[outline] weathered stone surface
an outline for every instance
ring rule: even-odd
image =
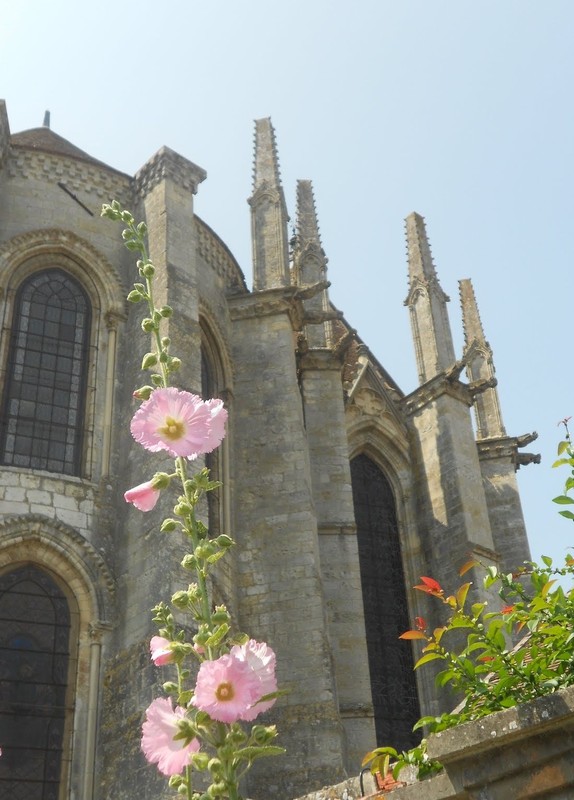
[[[133,178],[103,164],[46,128],[11,136],[4,104],[0,106],[0,375],[6,381],[13,363],[10,330],[18,314],[19,291],[30,275],[56,268],[79,284],[89,300],[91,316],[83,415],[78,434],[78,475],[62,475],[16,465],[0,466],[0,570],[25,561],[36,564],[61,581],[74,618],[64,756],[70,763],[70,800],[157,799],[166,784],[138,753],[139,726],[145,709],[166,675],[150,665],[146,647],[154,629],[149,609],[190,580],[176,566],[184,551],[183,541],[157,533],[162,518],[171,512],[173,497],[166,492],[157,508],[144,516],[122,500],[124,491],[171,465],[160,454],[150,458],[128,433],[135,405],[131,392],[149,379],[140,369],[145,342],[141,334],[142,308],[124,300],[138,274],[115,226],[99,219],[100,204],[116,198],[149,226],[149,249],[158,269],[155,303],[172,305],[176,313],[163,328],[183,362],[177,385],[192,391],[208,390],[224,399],[229,412],[228,436],[211,463],[224,486],[215,505],[204,510],[214,529],[231,534],[239,545],[212,581],[213,601],[228,603],[236,627],[267,641],[277,651],[279,684],[288,690],[264,720],[278,724],[286,756],[257,764],[244,791],[255,800],[284,800],[357,773],[363,753],[374,745],[372,685],[368,662],[363,596],[349,463],[356,455],[365,455],[382,471],[391,488],[407,596],[405,614],[428,617],[427,599],[410,590],[422,573],[450,581],[469,549],[496,560],[490,523],[495,520],[517,558],[524,547],[517,524],[520,503],[507,474],[509,458],[487,467],[482,446],[480,467],[470,421],[471,392],[458,379],[442,291],[418,220],[409,226],[409,243],[419,253],[411,259],[411,293],[416,351],[423,384],[407,398],[329,302],[326,266],[310,182],[299,183],[297,234],[288,242],[288,213],[280,181],[274,133],[269,119],[257,122],[254,192],[250,200],[254,251],[254,291],[248,290],[242,270],[218,235],[196,216],[194,195],[206,172],[183,157],[163,147]],[[416,676],[422,713],[438,709],[432,677]],[[377,537],[386,540],[384,516],[373,506]],[[385,696],[403,691],[401,674]],[[342,791],[355,800],[352,780]],[[396,640],[396,656],[410,645]]]

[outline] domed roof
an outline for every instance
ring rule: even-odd
[[[96,159],[53,131],[47,126],[42,126],[10,135],[11,146],[20,147],[26,149],[54,154],[72,158],[96,165],[115,172],[120,172],[101,161]]]

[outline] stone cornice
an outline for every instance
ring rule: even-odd
[[[304,315],[303,305],[297,287],[291,286],[262,290],[245,295],[230,297],[228,301],[229,312],[232,320],[237,320],[265,316],[273,316],[283,314],[288,314],[294,331],[302,330]]]
[[[441,373],[419,387],[400,401],[403,405],[406,413],[412,415],[440,397],[446,395],[458,400],[470,407],[472,404],[472,398],[468,386],[455,379],[448,377],[445,373]]]
[[[34,179],[52,184],[64,183],[67,189],[77,194],[80,199],[89,195],[95,195],[98,204],[92,208],[93,213],[99,215],[101,201],[109,201],[115,198],[124,203],[131,203],[132,180],[129,176],[115,170],[86,161],[41,151],[34,151],[23,148],[10,147],[6,161],[7,172],[10,178]]]
[[[134,178],[136,193],[143,198],[157,185],[162,181],[169,180],[192,194],[196,194],[199,185],[207,176],[206,171],[169,148],[164,146],[142,166]]]

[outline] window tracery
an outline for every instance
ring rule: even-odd
[[[408,749],[419,741],[420,735],[412,733],[412,727],[420,716],[412,653],[409,644],[398,639],[399,635],[410,627],[395,501],[391,485],[381,469],[366,454],[360,454],[351,460],[351,472],[364,608],[371,687],[378,744],[392,746],[399,750]]]
[[[81,474],[85,402],[91,317],[91,308],[87,295],[79,283],[66,272],[55,267],[31,275],[21,285],[16,294],[11,337],[9,348],[0,429],[0,456],[3,464],[75,475]]]
[[[47,573],[30,563],[0,576],[0,741],[2,745],[2,757],[0,761],[0,796],[17,800],[59,800],[62,771],[66,757],[66,721],[72,711],[68,695],[68,678],[71,617],[68,602],[61,589]]]

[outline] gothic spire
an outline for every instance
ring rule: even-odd
[[[409,309],[420,383],[424,383],[443,371],[453,366],[455,362],[454,348],[446,304],[450,300],[440,286],[433,262],[423,217],[413,212],[406,219],[406,232],[409,268],[409,294],[405,302]]]
[[[264,118],[255,121],[255,145],[253,179],[253,192],[249,201],[252,211],[252,237],[254,277],[254,290],[275,288],[290,285],[287,224],[289,219],[287,212],[284,194],[281,184],[275,134],[270,118]]]
[[[503,422],[498,395],[496,388],[495,371],[492,350],[485,337],[471,279],[459,280],[459,285],[465,341],[465,349],[464,353],[467,363],[467,375],[471,384],[491,385],[487,389],[474,397],[474,405],[477,424],[477,440],[505,437],[506,433]]]
[[[255,121],[255,146],[253,176],[253,191],[264,185],[280,189],[281,184],[275,132],[270,118],[263,118]]]
[[[319,228],[311,180],[297,180],[297,212],[293,256],[295,282],[302,287],[309,287],[326,281],[327,258],[321,245]],[[327,318],[332,317],[326,284],[322,289],[304,301],[305,315],[308,322],[306,326],[306,335],[310,348],[325,347],[331,338],[330,331],[331,325]]]
[[[312,184],[311,180],[298,180],[297,185],[297,237],[303,247],[310,243],[321,250],[321,244],[315,203]]]

